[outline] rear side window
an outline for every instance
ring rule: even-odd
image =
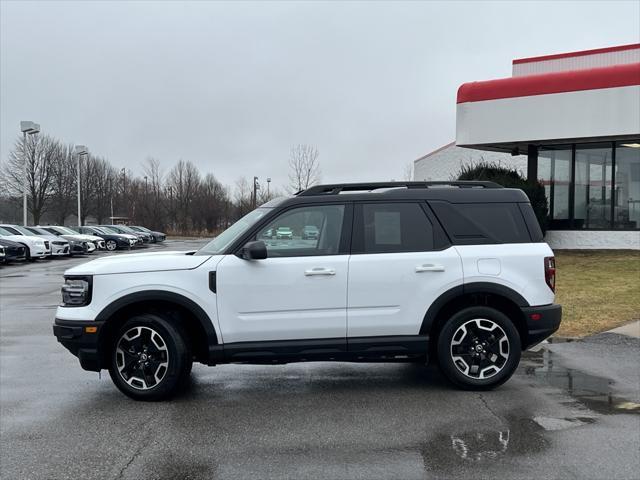
[[[517,203],[460,203],[454,204],[442,201],[431,201],[430,205],[454,243],[461,245],[497,243],[531,243],[531,237]]]
[[[434,244],[434,234],[432,225],[421,206],[417,203],[373,203],[369,204],[356,204],[352,253],[391,253],[425,251],[433,250]]]

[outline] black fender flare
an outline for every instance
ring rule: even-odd
[[[165,301],[177,304],[186,309],[193,314],[206,333],[209,349],[214,346],[218,345],[217,335],[212,321],[202,307],[192,300],[180,294],[172,292],[160,290],[149,290],[147,291],[135,292],[124,296],[114,301],[103,309],[96,317],[95,321],[106,321],[112,317],[115,313],[126,306],[145,301]]]
[[[530,306],[526,299],[520,294],[514,290],[510,288],[500,284],[489,282],[471,282],[473,283],[464,284],[453,287],[442,294],[430,305],[423,319],[420,331],[420,335],[429,335],[434,322],[441,309],[448,303],[458,297],[469,294],[487,294],[500,296],[509,300],[521,308]]]

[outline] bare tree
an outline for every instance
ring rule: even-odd
[[[51,197],[51,211],[56,224],[64,225],[66,217],[70,214],[74,212],[74,204],[77,192],[76,187],[75,164],[72,157],[73,145],[60,145],[60,153],[54,160],[52,166]]]
[[[168,185],[172,188],[173,194],[176,204],[176,211],[178,218],[178,224],[183,231],[188,231],[192,224],[191,207],[200,185],[200,175],[198,170],[192,162],[180,160],[170,172],[168,178]]]
[[[164,215],[163,214],[162,196],[163,192],[163,173],[160,167],[160,161],[152,157],[148,157],[143,164],[143,169],[146,178],[145,182],[144,203],[144,209],[146,224],[152,228],[161,229],[164,227],[163,222]]]
[[[289,172],[290,191],[295,192],[306,189],[320,181],[321,175],[318,158],[319,152],[317,148],[306,144],[300,144],[290,149],[289,165],[290,173]]]
[[[26,157],[28,210],[31,214],[35,224],[40,223],[40,218],[49,205],[51,198],[52,167],[55,157],[60,154],[60,143],[52,137],[45,135],[28,135],[26,142],[21,139],[16,140],[14,148],[9,154],[8,160],[5,166],[5,184],[9,195],[21,196],[23,191],[24,162]]]
[[[414,168],[413,162],[409,162],[404,165],[402,178],[406,181],[410,181],[413,180]]]
[[[234,198],[238,217],[242,216],[249,212],[252,208],[252,187],[246,177],[242,177],[235,181],[235,187]]]

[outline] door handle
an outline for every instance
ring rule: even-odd
[[[315,268],[309,269],[304,271],[305,276],[309,276],[330,275],[335,275],[336,273],[335,269],[330,268],[316,267]]]
[[[445,270],[444,266],[443,265],[431,264],[425,264],[417,266],[416,266],[415,270],[417,273],[424,272],[444,272]]]

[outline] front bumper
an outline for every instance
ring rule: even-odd
[[[51,247],[51,255],[54,256],[61,256],[68,255],[69,253],[69,245],[60,245],[52,244]]]
[[[562,311],[562,306],[554,303],[549,305],[529,307],[522,308],[522,311],[525,316],[527,327],[527,341],[523,348],[528,348],[542,341],[557,331],[561,323]]]
[[[99,335],[104,322],[96,321],[74,321],[58,319],[56,317],[53,327],[53,332],[59,342],[79,359],[81,367],[85,370],[92,371],[101,371],[101,359],[99,349]],[[94,327],[96,332],[90,333],[90,332]],[[91,327],[88,332],[87,327]]]

